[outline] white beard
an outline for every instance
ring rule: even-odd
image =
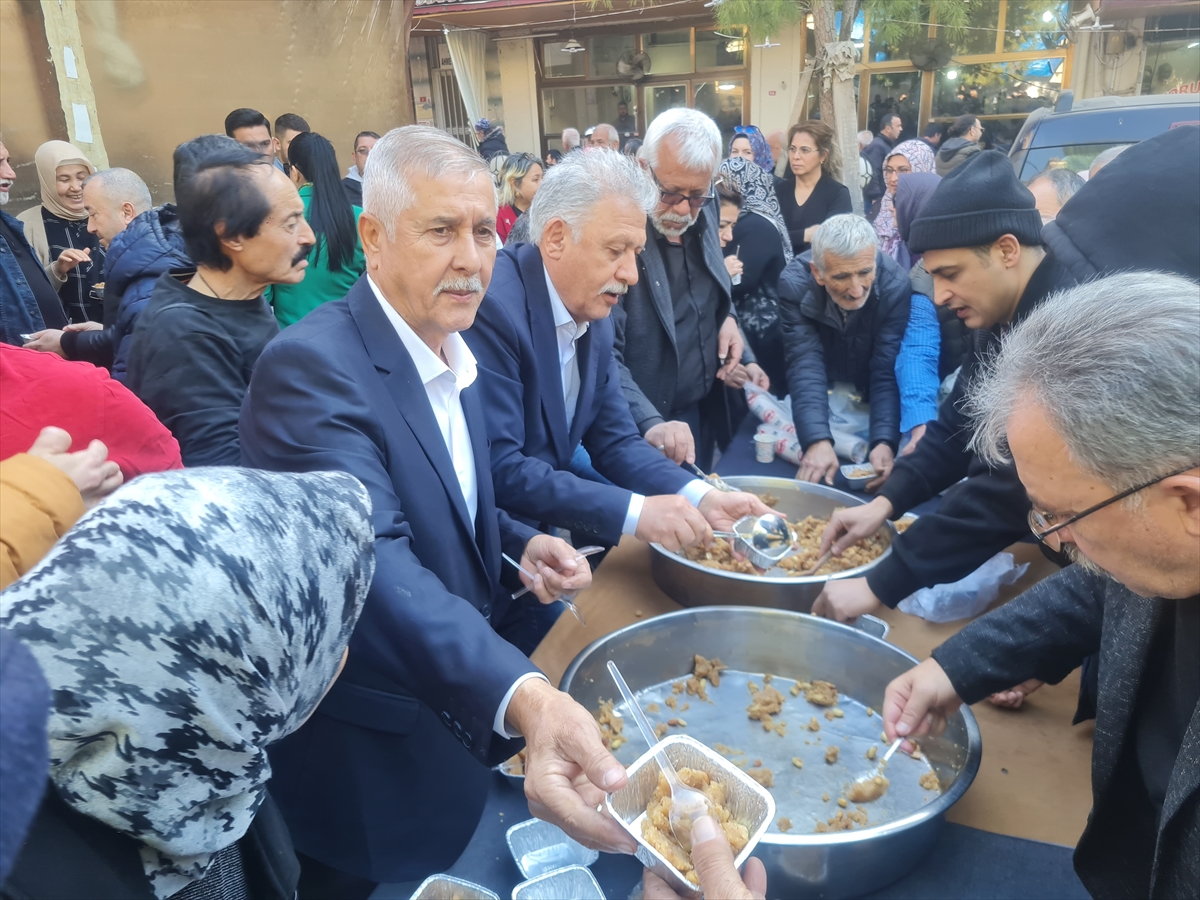
[[[651,215],[651,221],[655,229],[661,234],[669,238],[678,238],[690,228],[697,220],[697,215],[690,215],[686,217],[679,217],[672,213],[660,215],[656,213]]]

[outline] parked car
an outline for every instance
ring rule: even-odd
[[[1200,125],[1200,94],[1169,94],[1127,97],[1103,97],[1074,101],[1072,91],[1066,90],[1061,93],[1055,106],[1033,110],[1018,133],[1009,154],[1019,179],[1026,180],[1049,166],[1064,166],[1085,176],[1096,155],[1115,145],[1135,143],[1181,125]]]

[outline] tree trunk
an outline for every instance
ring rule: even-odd
[[[812,12],[814,23],[814,36],[819,58],[821,48],[838,40],[838,33],[835,27],[835,0],[812,0]],[[832,92],[825,87],[825,82],[822,77],[819,83],[819,95],[821,120],[835,128]],[[823,74],[818,72],[818,77]]]

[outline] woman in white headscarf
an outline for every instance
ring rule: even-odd
[[[48,725],[51,785],[1,894],[10,898],[66,897],[293,900],[299,871],[284,824],[265,791],[271,771],[265,747],[301,727],[339,673],[374,570],[369,494],[355,478],[341,473],[285,475],[238,469],[207,468],[142,476],[87,513],[36,567],[0,595],[0,624],[24,644],[38,661],[54,696]]]
[[[93,289],[104,281],[104,251],[97,236],[87,231],[88,215],[83,203],[83,183],[97,170],[82,151],[71,143],[55,140],[41,144],[35,155],[42,205],[27,209],[18,216],[24,227],[25,235],[59,295],[69,321],[76,324],[92,321],[102,322],[103,300]]]

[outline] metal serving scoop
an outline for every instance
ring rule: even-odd
[[[793,534],[786,520],[777,514],[771,513],[759,517],[746,516],[734,522],[734,532],[714,532],[714,536],[722,537],[733,542],[735,551],[744,556],[756,567],[765,570],[775,567],[781,560],[795,551]]]
[[[680,846],[690,850],[691,823],[698,817],[709,814],[710,806],[708,798],[701,792],[684,785],[665,752],[656,750],[655,758],[670,787],[672,799],[669,815],[669,821],[672,832]],[[659,742],[658,738],[632,692],[614,662],[609,659],[607,667],[615,682],[643,737],[653,750]]]

